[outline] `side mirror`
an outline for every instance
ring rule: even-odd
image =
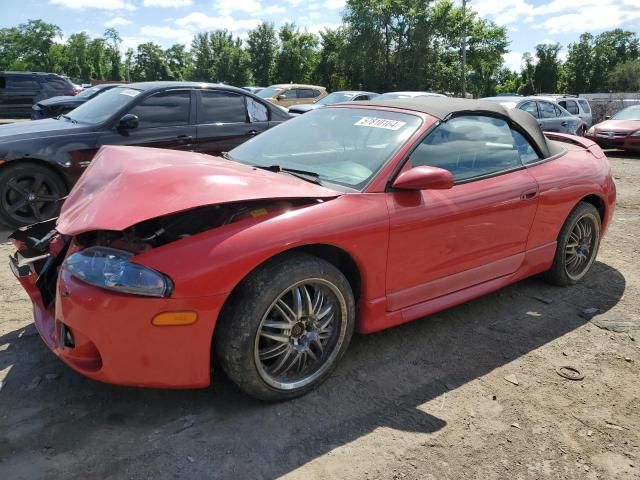
[[[606,120],[612,119],[611,118],[611,116],[608,115],[603,118]]]
[[[424,190],[449,189],[454,186],[454,178],[450,171],[436,167],[426,166],[418,166],[402,173],[397,177],[393,183],[393,187],[397,189],[408,190]]]
[[[123,116],[119,121],[117,125],[117,130],[128,130],[137,128],[139,124],[139,120],[137,116],[133,114],[129,113]]]

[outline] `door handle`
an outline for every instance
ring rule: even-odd
[[[187,143],[193,140],[193,137],[190,135],[181,135],[176,137],[179,143]]]
[[[261,133],[256,130],[251,130],[247,132],[247,135],[252,136],[259,135],[257,134]]]
[[[568,125],[568,122],[566,121],[564,121],[560,124],[565,127]]]
[[[537,194],[537,190],[528,190],[530,191],[523,192],[520,197],[521,200],[528,200],[534,198]]]

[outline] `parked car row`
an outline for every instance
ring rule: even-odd
[[[517,108],[504,108],[500,103],[427,96],[386,100],[357,101],[327,105],[270,128],[288,117],[276,106],[244,90],[229,87],[163,83],[117,86],[57,120],[43,120],[26,126],[48,125],[49,131],[15,133],[9,151],[0,151],[0,159],[24,149],[34,156],[51,148],[59,153],[48,164],[9,160],[0,170],[6,174],[14,163],[27,176],[39,165],[39,174],[27,180],[9,176],[8,192],[17,196],[10,207],[33,217],[40,203],[53,198],[42,182],[46,172],[80,172],[100,145],[152,145],[214,153],[231,149],[223,158],[194,153],[124,146],[105,146],[67,197],[58,220],[36,224],[11,235],[17,251],[11,258],[11,268],[33,301],[35,324],[46,345],[67,365],[91,379],[117,384],[169,388],[208,387],[212,368],[220,368],[245,392],[264,401],[280,401],[303,395],[328,380],[347,349],[354,332],[369,333],[399,325],[486,294],[530,276],[541,274],[551,283],[567,287],[581,281],[591,269],[615,207],[616,189],[607,160],[600,148],[588,139],[559,133],[543,133],[536,118]],[[72,146],[58,132],[58,125],[74,133]],[[232,149],[233,145],[260,131],[265,132]]]

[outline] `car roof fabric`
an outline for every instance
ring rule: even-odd
[[[547,158],[561,152],[563,148],[557,143],[546,139],[536,119],[530,114],[518,109],[507,109],[498,103],[485,101],[447,97],[416,97],[391,100],[380,100],[360,101],[342,105],[379,106],[393,108],[398,108],[425,113],[440,120],[445,120],[453,115],[468,114],[486,114],[503,118],[519,126],[535,144],[543,157]]]

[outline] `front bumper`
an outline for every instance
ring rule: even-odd
[[[601,148],[612,149],[620,149],[630,151],[640,151],[640,137],[636,136],[634,137],[630,136],[620,137],[607,137],[591,134],[584,137],[596,142]]]
[[[36,283],[39,276],[33,267],[20,267],[15,256],[11,260],[11,268],[32,301],[36,328],[46,345],[62,360],[73,369],[90,378],[104,382],[123,385],[168,388],[188,388],[207,387],[210,382],[212,336],[217,318],[225,299],[224,295],[193,298],[153,298],[114,293],[81,282],[62,269],[52,278],[55,283],[55,299],[48,304],[42,298],[48,296],[42,282]],[[173,311],[194,311],[199,318],[192,325],[176,326],[154,326],[151,322],[156,314]]]

